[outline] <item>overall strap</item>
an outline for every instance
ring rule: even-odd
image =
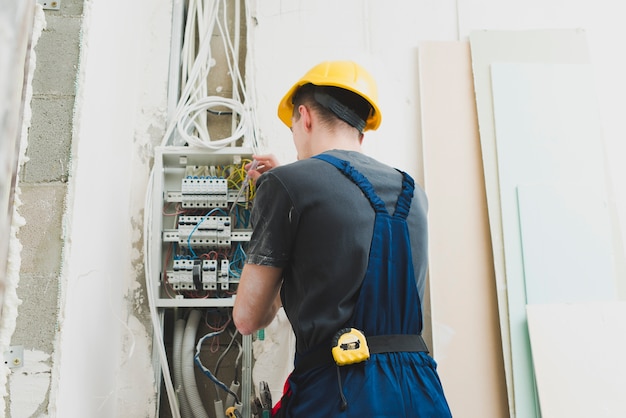
[[[353,167],[349,162],[338,158],[328,154],[320,154],[312,157],[327,162],[334,166],[357,185],[368,199],[371,205],[377,213],[381,213],[388,214],[384,203],[376,194],[373,187],[367,178]],[[414,180],[409,174],[397,169],[403,176],[402,191],[397,200],[395,209],[394,216],[402,219],[406,219],[408,215],[414,193]]]
[[[377,214],[388,214],[384,203],[376,194],[373,187],[367,178],[354,168],[349,162],[327,154],[320,154],[311,158],[314,158],[325,161],[336,167],[339,170],[347,177],[353,181],[361,190],[367,198]]]
[[[407,218],[410,208],[412,199],[414,194],[414,190],[415,186],[413,178],[408,174],[399,170],[398,170],[403,176],[402,191],[396,203],[396,209],[395,207],[394,217],[398,217],[403,219]]]

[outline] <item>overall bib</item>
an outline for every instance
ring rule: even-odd
[[[296,355],[294,370],[287,380],[283,397],[274,409],[275,417],[313,418],[346,417],[370,418],[397,417],[435,418],[451,416],[436,369],[435,361],[428,355],[424,344],[415,350],[403,344],[394,346],[394,342],[408,336],[421,339],[422,323],[421,307],[414,275],[407,220],[414,189],[413,179],[404,172],[402,191],[397,201],[394,214],[389,214],[383,201],[377,196],[371,183],[348,162],[326,154],[321,154],[314,157],[332,164],[361,189],[376,213],[368,265],[352,318],[345,326],[362,331],[370,344],[370,337],[390,342],[386,348],[375,350],[365,362],[338,367],[332,359],[330,342],[303,355]]]

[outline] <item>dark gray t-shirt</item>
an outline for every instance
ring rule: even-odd
[[[284,268],[281,294],[284,308],[295,332],[298,352],[304,352],[322,342],[328,341],[351,317],[359,288],[366,272],[374,224],[375,212],[358,187],[331,164],[312,158],[275,168],[261,176],[257,182],[257,190],[252,215],[253,234],[247,249],[247,263]],[[329,154],[348,161],[372,183],[377,194],[386,204],[388,212],[392,214],[402,185],[402,174],[394,169],[358,152],[333,150]],[[408,219],[416,283],[421,299],[423,295],[427,265],[427,199],[422,189],[417,184]]]

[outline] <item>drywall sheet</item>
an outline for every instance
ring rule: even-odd
[[[613,281],[614,273],[613,252],[608,207],[605,195],[596,187],[573,184],[561,185],[518,185],[517,192],[526,298],[528,304],[612,300],[616,298],[616,288]]]
[[[588,56],[585,31],[580,30],[560,29],[556,30],[506,31],[475,31],[470,33],[470,42],[475,94],[488,209],[500,322],[507,387],[513,387],[513,361],[512,344],[509,326],[509,310],[507,298],[507,278],[505,268],[503,239],[497,157],[496,152],[490,65],[495,62],[507,62],[584,63],[588,62]],[[535,416],[534,406],[536,402],[534,392],[525,385],[522,390],[518,385],[515,391],[509,391],[510,416],[524,418]]]
[[[480,147],[473,87],[469,42],[426,42],[419,45],[419,70],[425,189],[429,199],[429,272],[433,343],[432,349],[452,413],[467,418],[503,417],[508,415],[507,394],[497,313],[497,303]],[[476,376],[481,376],[481,383],[476,385]]]
[[[536,368],[536,377],[542,414],[542,418],[607,418],[626,417],[626,348],[626,302],[613,302],[597,303],[586,303],[534,305],[527,306],[528,322],[533,357]]]
[[[521,64],[500,63],[491,65],[491,74],[500,197],[501,219],[506,275],[515,399],[517,416],[534,416],[531,409],[522,414],[522,407],[535,408],[533,371],[528,336],[525,307],[527,302],[525,287],[523,258],[517,197],[517,185],[532,183],[575,183],[596,188],[601,195],[605,196],[603,157],[600,139],[601,130],[596,108],[590,66],[582,64]],[[596,280],[614,280],[610,277],[601,277]]]

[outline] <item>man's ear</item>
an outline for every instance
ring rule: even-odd
[[[312,127],[313,117],[312,113],[308,107],[304,105],[300,105],[298,109],[302,120],[302,123],[303,127],[306,131],[310,131]]]

